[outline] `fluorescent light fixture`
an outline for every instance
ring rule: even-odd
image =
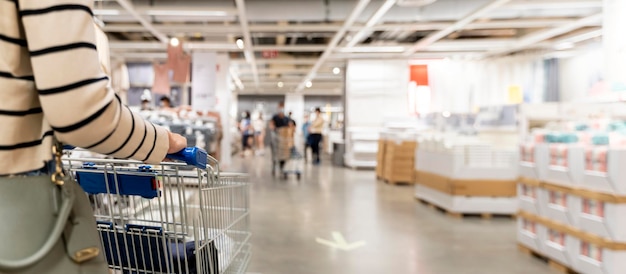
[[[93,12],[94,15],[99,16],[115,15],[119,15],[121,14],[119,10],[111,9],[94,9]]]
[[[281,88],[284,86],[284,83],[282,82],[278,82],[277,85],[280,89]]]
[[[558,44],[553,47],[557,50],[564,50],[574,48],[574,43],[570,42],[564,42],[559,44]]]
[[[349,43],[345,47],[352,47],[354,46],[363,39],[365,34],[372,26],[376,25],[379,21],[396,2],[396,0],[386,0],[383,4],[366,23],[365,27],[358,31],[355,36],[350,39],[351,40],[346,39]]]
[[[368,53],[373,52],[378,53],[385,52],[398,53],[403,52],[407,49],[406,48],[402,46],[365,46],[361,47],[346,47],[338,49],[338,52],[347,53]]]
[[[366,27],[371,27],[377,23],[384,15],[396,2],[396,0],[387,0],[376,12],[368,21],[366,24]]]
[[[226,16],[229,14],[225,11],[193,10],[146,10],[146,14],[153,16],[198,16],[217,17]]]
[[[237,39],[236,42],[237,47],[240,49],[244,49],[244,41],[241,39]]]
[[[244,86],[240,78],[234,68],[231,67],[229,70],[231,78],[234,80],[235,84],[240,90],[244,90],[245,87]]]
[[[247,63],[252,63],[252,59],[251,52],[249,51],[244,51],[244,56]]]
[[[333,68],[332,72],[334,73],[332,74],[338,75],[341,71],[339,67],[334,67],[336,68]]]
[[[309,81],[307,81],[305,85],[307,88],[311,88],[312,87],[312,83],[309,79]]]
[[[173,47],[178,47],[180,44],[180,42],[178,38],[174,37],[170,39],[170,45]]]

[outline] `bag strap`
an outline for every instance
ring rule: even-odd
[[[7,271],[13,271],[30,266],[38,262],[48,254],[56,244],[62,235],[73,207],[74,199],[74,195],[64,184],[67,178],[63,172],[61,159],[62,155],[62,144],[55,139],[52,150],[56,161],[56,170],[51,176],[51,181],[60,188],[62,202],[54,226],[47,239],[40,249],[33,254],[25,258],[17,260],[8,260],[0,259],[0,270]]]
[[[11,261],[2,259],[0,259],[0,270],[7,271],[11,270],[13,271],[30,266],[38,262],[48,254],[56,244],[60,238],[64,230],[67,221],[70,215],[73,206],[74,196],[62,188],[63,195],[62,193],[63,201],[60,210],[53,228],[46,241],[38,251],[31,255],[23,259]]]

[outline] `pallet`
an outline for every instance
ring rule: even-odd
[[[413,185],[414,183],[415,182],[409,181],[397,181],[386,179],[381,178],[386,184],[397,185]]]
[[[578,274],[578,272],[577,272],[572,269],[537,252],[519,243],[517,245],[520,252],[524,253],[541,260],[545,262],[553,269],[561,273],[568,274]]]
[[[430,208],[443,213],[451,217],[460,219],[465,218],[469,218],[476,217],[480,218],[484,220],[489,220],[495,218],[515,218],[516,216],[515,214],[511,214],[489,213],[471,213],[451,212],[446,209],[422,199],[416,197],[416,200]]]

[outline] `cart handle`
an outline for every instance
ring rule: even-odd
[[[188,147],[176,153],[172,154],[169,154],[165,157],[175,160],[181,161],[204,170],[206,170],[209,163],[214,165],[219,175],[219,164],[218,160],[209,155],[204,149],[196,147]],[[212,168],[212,166],[208,166]]]

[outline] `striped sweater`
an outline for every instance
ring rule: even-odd
[[[44,167],[44,162],[51,159],[52,136],[65,143],[121,158],[131,158],[151,163],[157,163],[163,159],[168,149],[169,143],[167,131],[163,128],[154,125],[133,114],[107,86],[108,77],[102,72],[95,44],[95,32],[92,9],[93,0],[0,0],[0,175],[14,174],[38,169]]]

